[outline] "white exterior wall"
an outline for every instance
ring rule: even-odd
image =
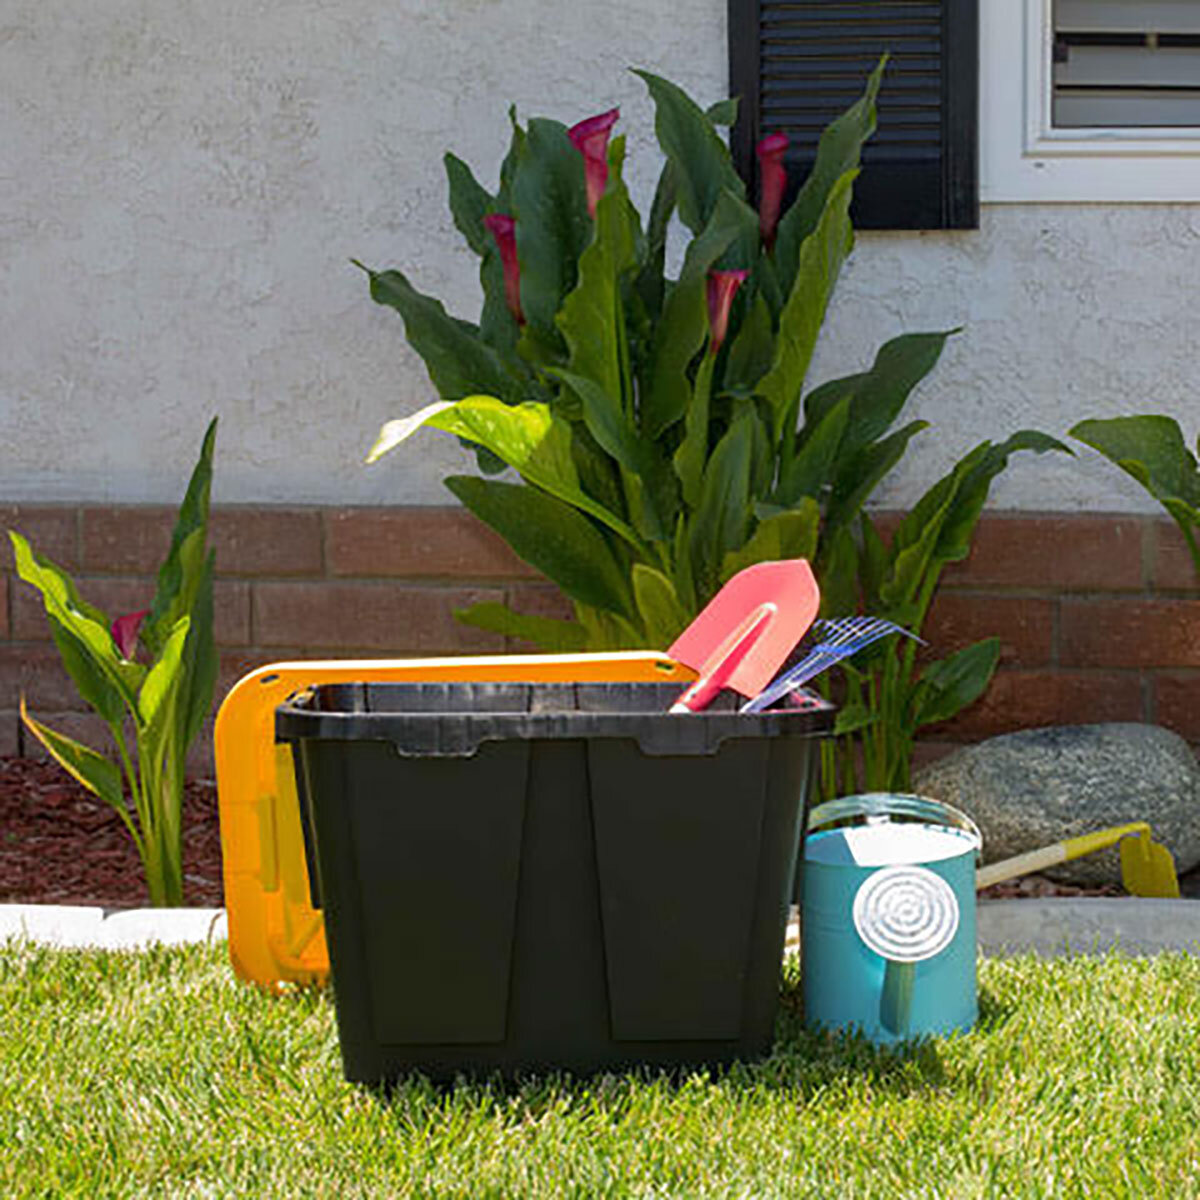
[[[649,102],[627,65],[647,65],[711,102],[727,87],[725,0],[271,0],[6,0],[0,10],[0,501],[176,502],[209,415],[222,415],[214,498],[223,503],[446,503],[441,474],[470,464],[451,439],[431,433],[369,470],[360,461],[380,424],[433,398],[419,358],[406,347],[400,317],[371,303],[351,255],[377,266],[399,266],[461,316],[478,313],[476,267],[449,220],[441,155],[452,148],[490,185],[507,140],[506,105],[571,122],[619,102],[630,141],[632,185],[643,203],[659,170]],[[1196,283],[1200,276],[1200,207],[1176,206],[987,206],[979,232],[862,235],[831,312],[812,381],[864,367],[881,341],[903,331],[965,325],[910,411],[933,422],[880,498],[904,504],[977,439],[1031,425],[1058,434],[1080,417],[1147,409],[1170,410],[1195,432]],[[992,492],[997,506],[1038,509],[1147,508],[1138,490],[1084,450],[1082,462],[1036,462],[1014,468]]]

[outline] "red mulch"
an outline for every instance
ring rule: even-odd
[[[139,857],[126,828],[114,810],[73,780],[58,765],[21,758],[0,758],[0,903],[96,904],[107,907],[136,907],[146,905],[148,899]],[[185,788],[183,823],[183,858],[185,903],[190,906],[217,907],[224,905],[216,787],[211,781],[188,781]]]

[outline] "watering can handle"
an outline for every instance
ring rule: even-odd
[[[888,793],[879,792],[843,797],[822,803],[811,810],[808,817],[807,832],[811,834],[826,826],[855,817],[878,817],[901,816],[919,818],[934,824],[959,828],[974,836],[978,847],[982,845],[982,836],[978,827],[970,817],[955,807],[939,800],[910,794]]]

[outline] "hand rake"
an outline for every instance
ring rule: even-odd
[[[821,620],[813,626],[818,639],[803,658],[740,708],[743,713],[759,712],[835,664],[889,634],[899,633],[918,641],[923,640],[893,622],[878,618],[862,616]]]

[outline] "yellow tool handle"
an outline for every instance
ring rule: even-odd
[[[1152,834],[1149,825],[1144,822],[1137,822],[1100,831],[1065,840],[1062,844],[1066,850],[1066,856],[1068,860],[1080,857],[1114,845],[1125,837],[1135,833],[1149,838]]]
[[[1133,834],[1150,836],[1150,828],[1146,822],[1138,822],[1090,833],[981,867],[976,874],[977,890],[1075,859],[1116,844],[1123,838]]]

